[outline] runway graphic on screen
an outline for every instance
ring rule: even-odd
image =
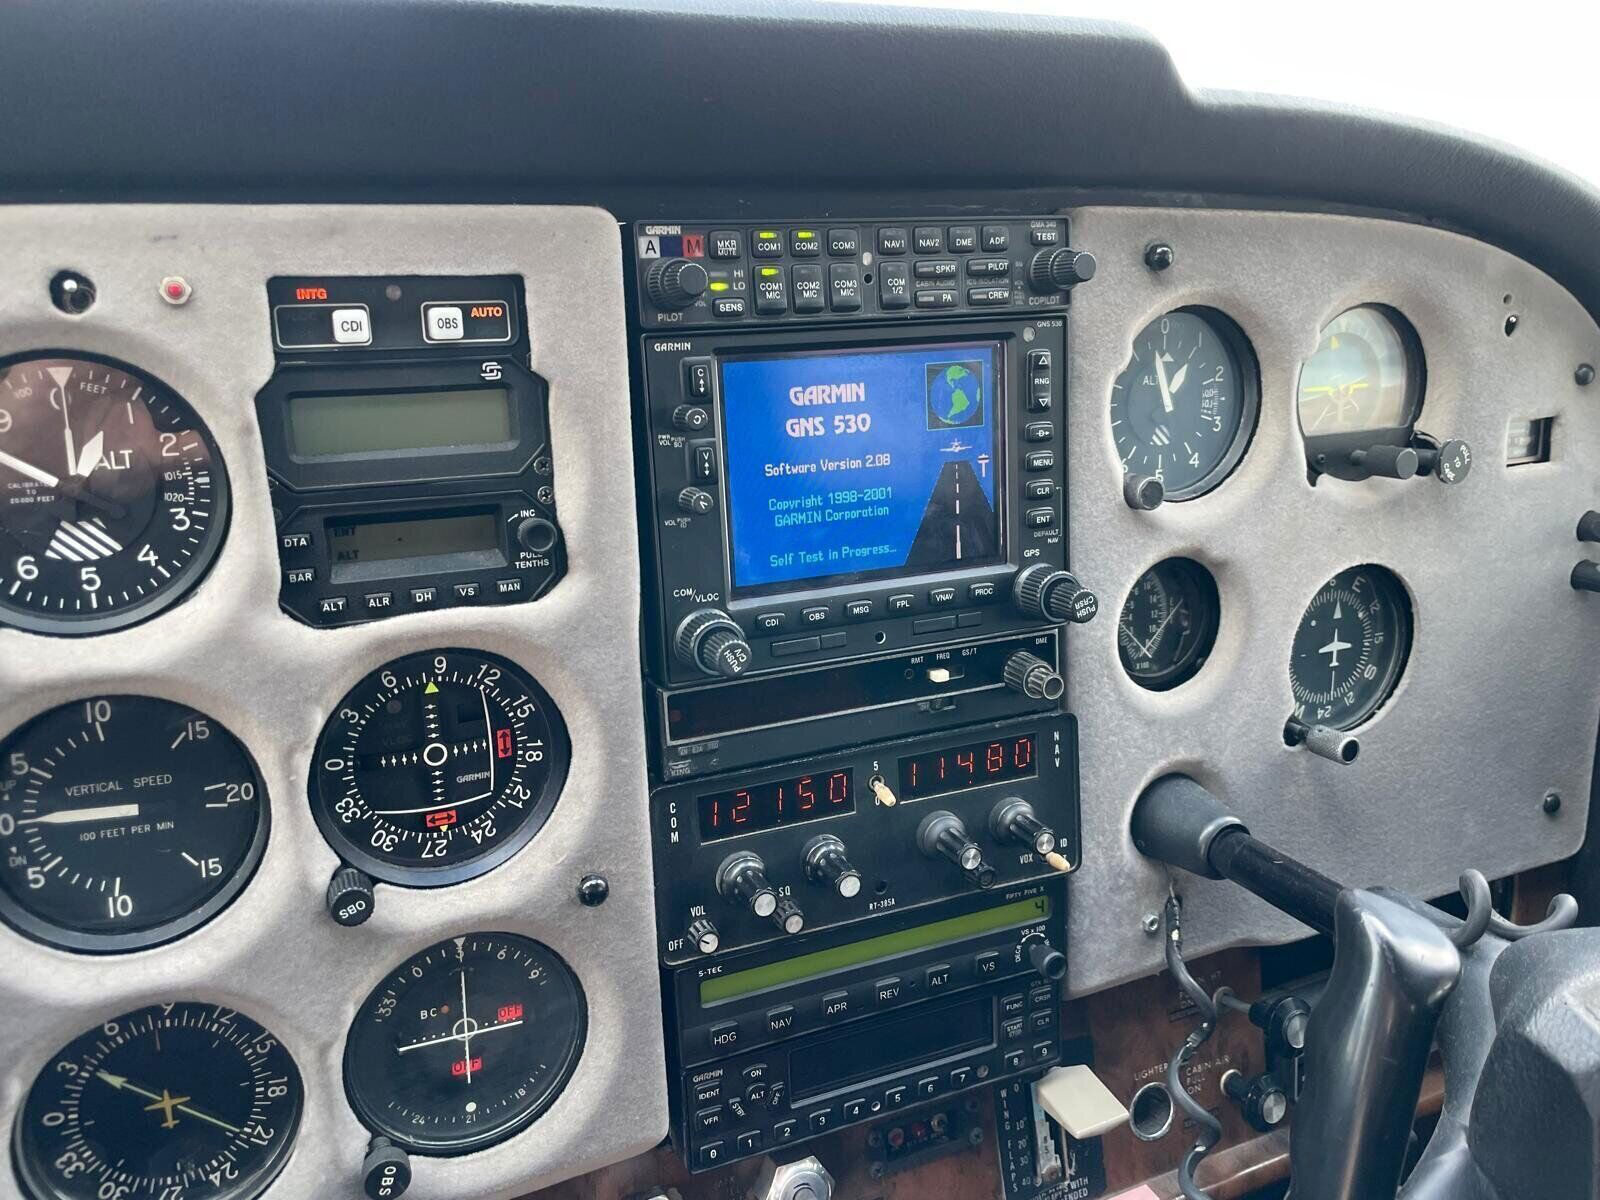
[[[908,555],[906,565],[911,568],[931,567],[972,559],[982,559],[996,555],[998,523],[971,461],[946,462],[941,469]]]

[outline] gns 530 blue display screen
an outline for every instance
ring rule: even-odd
[[[744,594],[776,592],[794,584],[912,574],[1002,562],[1004,551],[998,489],[1001,344],[988,342],[727,358],[721,361],[720,376],[733,591]]]

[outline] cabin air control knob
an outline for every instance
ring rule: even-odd
[[[851,899],[860,893],[862,882],[859,872],[849,862],[844,844],[834,835],[821,835],[808,842],[802,855],[807,877],[816,883],[830,884],[841,898]]]
[[[1067,290],[1094,277],[1097,265],[1093,254],[1066,247],[1039,250],[1034,256],[1029,266],[1029,281],[1035,291],[1042,294]]]
[[[731,855],[723,862],[717,872],[716,885],[720,894],[731,903],[746,906],[756,917],[771,918],[778,908],[778,898],[765,873],[765,865],[761,858],[748,850]]]
[[[684,662],[710,675],[734,678],[742,674],[752,662],[753,653],[741,629],[726,612],[711,607],[692,612],[679,624],[674,640],[676,654]]]
[[[1085,623],[1093,619],[1098,610],[1098,600],[1095,594],[1082,586],[1072,573],[1041,562],[1018,573],[1014,586],[1014,602],[1028,615],[1062,622]]]
[[[709,284],[709,277],[704,267],[697,263],[681,258],[664,259],[651,267],[647,275],[646,286],[649,297],[656,307],[675,310],[689,307],[704,294]]]

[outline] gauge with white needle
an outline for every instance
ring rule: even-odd
[[[513,933],[487,932],[447,939],[409,958],[381,981],[360,1007],[347,1037],[344,1060],[346,1091],[357,1115],[367,1127],[416,1154],[453,1155],[485,1148],[525,1128],[552,1105],[577,1066],[586,1038],[587,1012],[583,989],[566,963],[544,944]]]
[[[1217,585],[1207,568],[1188,558],[1171,558],[1156,564],[1141,576],[1129,593],[1119,614],[1118,641],[1122,666],[1135,683],[1151,691],[1165,691],[1182,684],[1199,672],[1214,646],[1220,618]]]
[[[41,714],[0,741],[0,918],[32,938],[66,949],[93,952],[133,951],[171,940],[210,920],[240,894],[260,859],[268,837],[269,812],[261,776],[245,747],[215,720],[189,707],[146,696],[99,696],[69,703]]]
[[[1185,307],[1158,318],[1134,337],[1132,359],[1112,387],[1110,417],[1113,442],[1124,473],[1161,480],[1166,500],[1191,499],[1213,489],[1229,474],[1244,452],[1256,424],[1260,400],[1254,356],[1239,327],[1219,311]]]
[[[1412,610],[1404,587],[1390,571],[1377,565],[1351,567],[1329,580],[1314,596],[1295,633],[1290,658],[1290,677],[1297,718],[1305,724],[1348,730],[1370,718],[1394,691],[1403,672],[1412,644]]]

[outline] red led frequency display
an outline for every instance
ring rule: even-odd
[[[794,824],[855,811],[853,771],[837,771],[810,774],[698,797],[700,834],[703,842]]]
[[[899,800],[912,801],[975,787],[1035,776],[1037,772],[1035,739],[1033,733],[1021,736],[972,744],[899,759]]]

